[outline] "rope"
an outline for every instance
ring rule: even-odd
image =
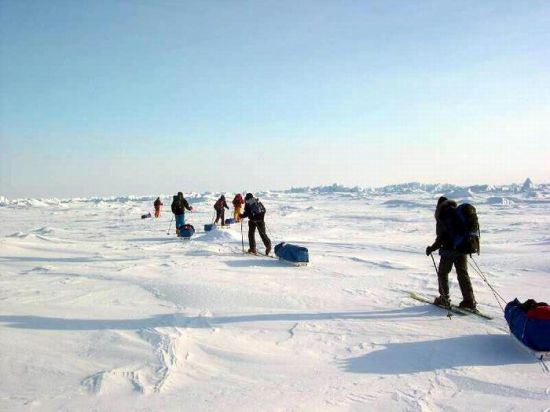
[[[266,224],[264,219],[265,226],[266,228],[266,230],[272,239],[274,239],[274,236],[270,230],[267,224],[267,222]]]
[[[475,273],[479,275],[489,288],[491,291],[502,311],[504,311],[504,308],[502,304],[501,305],[501,300],[504,304],[508,303],[506,301],[498,292],[489,282],[486,276],[487,275],[484,275],[479,266],[473,257],[470,258],[474,262],[475,266],[470,263],[470,261],[468,261],[468,263]]]

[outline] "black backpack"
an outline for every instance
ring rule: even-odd
[[[469,254],[480,253],[480,229],[477,214],[475,207],[467,203],[459,205],[455,210],[455,215],[453,221],[453,227],[451,231],[454,249],[459,252],[465,254]]]
[[[247,202],[250,209],[251,216],[254,217],[261,214],[266,212],[266,210],[264,206],[257,198],[253,198],[253,202]]]

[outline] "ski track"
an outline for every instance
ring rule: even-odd
[[[209,410],[222,406],[228,410],[399,410],[403,411],[545,409],[550,403],[550,387],[541,379],[541,368],[505,334],[506,326],[499,308],[480,278],[471,273],[474,288],[484,310],[496,318],[491,322],[475,317],[445,317],[444,310],[409,299],[408,291],[437,295],[437,285],[432,262],[423,255],[423,248],[434,240],[433,195],[395,195],[393,199],[349,195],[271,194],[261,196],[268,209],[268,232],[273,239],[298,243],[309,248],[312,260],[309,267],[295,268],[278,261],[242,255],[240,225],[221,231],[202,233],[202,225],[210,220],[214,195],[199,196],[194,204],[197,212],[187,216],[198,232],[190,242],[166,234],[171,215],[165,213],[160,219],[138,219],[150,206],[148,201],[35,203],[22,207],[0,207],[0,216],[5,224],[0,230],[0,344],[5,349],[0,364],[4,384],[0,391],[0,407],[4,410],[32,409],[112,410],[115,404],[126,410]],[[513,201],[518,207],[479,195],[476,199],[482,227],[482,256],[477,258],[492,284],[506,297],[547,299],[536,284],[549,275],[548,238],[550,203]],[[453,301],[461,299],[454,272],[450,277]],[[520,238],[510,245],[511,234]]]

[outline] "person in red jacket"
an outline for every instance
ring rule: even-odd
[[[159,218],[160,216],[161,205],[162,207],[163,205],[163,204],[160,199],[160,197],[156,197],[158,198],[154,201],[155,214],[155,218]]]
[[[232,202],[232,203],[234,207],[234,218],[237,223],[241,220],[240,216],[242,212],[242,208],[244,204],[244,200],[241,194],[242,193],[237,193],[234,198]]]
[[[221,196],[216,202],[214,205],[214,208],[216,212],[216,218],[214,224],[215,222],[216,225],[221,218],[221,225],[223,226],[225,225],[225,221],[224,217],[225,209],[229,209],[229,208],[226,202],[225,197],[226,196],[222,195]]]

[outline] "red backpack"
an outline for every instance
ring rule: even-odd
[[[224,199],[221,198],[217,200],[214,206],[214,209],[219,210],[223,209],[224,207]]]
[[[239,192],[234,198],[232,202],[235,207],[239,205],[240,205],[244,204],[244,200],[241,194]]]

